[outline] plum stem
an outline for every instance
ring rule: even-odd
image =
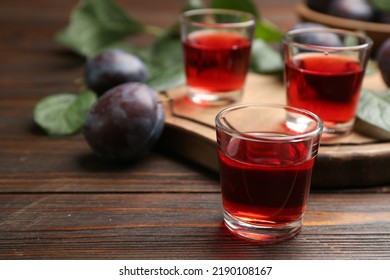
[[[160,91],[158,95],[159,95],[159,103],[163,103],[161,104],[167,103],[165,104],[171,105],[171,103],[173,100],[169,95],[167,92],[168,91]]]
[[[80,88],[82,90],[88,89],[87,88],[86,82],[84,77],[80,77],[74,80],[74,84]]]

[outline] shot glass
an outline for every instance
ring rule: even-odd
[[[323,135],[323,139],[346,135],[352,131],[362,83],[372,44],[372,39],[362,34],[345,30],[325,28],[306,28],[291,30],[285,34],[283,42],[284,48],[285,72],[285,80],[287,95],[287,105],[301,108],[311,111],[321,118],[325,126]]]
[[[180,17],[182,42],[184,54],[184,62],[189,98],[194,102],[203,105],[218,105],[227,104],[239,100],[241,97],[250,61],[251,47],[255,25],[255,19],[253,15],[241,11],[218,9],[195,9],[183,13]]]
[[[318,151],[323,124],[319,117],[308,111],[283,105],[264,104],[245,104],[228,107],[216,115],[216,129],[220,170],[220,179],[224,212],[224,221],[227,228],[237,235],[266,243],[277,242],[289,239],[300,231],[308,199],[311,182],[312,171]]]

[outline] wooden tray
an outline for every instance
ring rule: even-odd
[[[383,142],[354,132],[343,138],[331,142],[321,143],[318,157],[313,175],[313,188],[357,187],[390,184],[390,142]],[[204,107],[191,103],[186,97],[186,88],[182,87],[171,91],[166,94],[173,100],[166,104],[166,125],[159,146],[163,149],[197,163],[218,173],[218,166],[217,149],[215,133],[215,116],[224,107]],[[283,83],[280,77],[259,75],[250,73],[247,79],[243,97],[239,103],[251,103],[256,102],[285,104],[285,91]],[[382,91],[385,87],[379,73],[364,77],[364,87]]]

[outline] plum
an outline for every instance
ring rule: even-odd
[[[343,44],[340,38],[335,34],[324,32],[314,32],[310,33],[300,34],[296,35],[295,40],[300,43],[307,44],[324,46],[339,47],[343,46]],[[327,26],[317,23],[307,22],[303,22],[295,25],[294,25],[292,29],[296,29],[317,28],[327,28]]]
[[[380,71],[382,77],[387,86],[390,87],[390,38],[388,38],[380,47],[377,54],[377,59],[378,67]]]
[[[94,91],[100,96],[104,94],[108,90],[118,85],[128,82],[141,82],[145,81],[148,75],[147,70],[143,62],[139,58],[134,55],[124,51],[116,49],[109,49],[88,60],[85,69],[85,78],[88,87]]]
[[[88,113],[83,125],[83,134],[87,142],[96,155],[105,160],[113,162],[125,163],[135,161],[151,148],[161,135],[164,125],[164,112],[163,105],[159,102],[157,92],[146,85],[141,83],[129,82],[113,88],[100,97],[97,102]]]
[[[369,4],[367,0],[334,0],[330,5],[328,10],[328,14],[339,17],[357,20],[366,21],[372,21],[375,16],[375,11],[371,5]]]

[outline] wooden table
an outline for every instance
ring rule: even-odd
[[[69,137],[47,137],[33,124],[32,111],[37,101],[43,97],[56,92],[73,91],[77,88],[73,81],[82,75],[84,61],[54,42],[53,34],[65,26],[71,9],[78,1],[38,1],[16,0],[12,1],[0,1],[0,233],[0,259],[390,259],[390,190],[388,185],[361,189],[355,188],[312,190],[302,232],[289,242],[268,246],[242,240],[230,234],[223,225],[221,199],[218,175],[190,162],[159,151],[152,151],[134,166],[116,167],[95,160],[81,134]],[[141,20],[162,26],[169,24],[180,11],[183,1],[128,0],[116,2]],[[285,30],[299,20],[293,10],[298,0],[257,1],[263,15]]]

